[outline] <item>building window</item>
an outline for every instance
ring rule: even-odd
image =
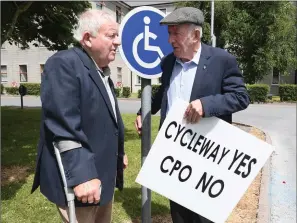
[[[1,82],[7,82],[8,77],[7,76],[7,66],[5,65],[1,65]]]
[[[162,8],[158,10],[162,11],[166,16],[167,11],[166,8]]]
[[[27,71],[27,65],[19,65],[20,73],[20,82],[28,82]]]
[[[100,1],[96,2],[96,9],[98,9],[102,10],[103,9],[103,5],[104,7],[105,5],[103,1]]]
[[[120,7],[118,6],[116,6],[116,21],[117,23],[121,23],[121,18],[122,12]]]
[[[117,67],[117,82],[122,82],[122,68],[121,67]]]
[[[277,68],[273,68],[273,71],[272,84],[278,85],[280,82],[280,72]]]
[[[137,76],[137,83],[135,84],[140,85],[141,85],[141,77],[139,76]]]
[[[44,68],[44,64],[40,64],[40,70],[41,76],[43,74]]]

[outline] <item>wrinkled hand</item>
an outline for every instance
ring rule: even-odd
[[[138,115],[136,118],[134,125],[135,123],[135,128],[139,135],[141,135],[142,125],[141,115]]]
[[[125,154],[123,158],[123,167],[125,170],[128,166],[128,158],[126,154]]]
[[[101,191],[100,193],[101,181],[98,179],[92,179],[92,180],[85,182],[74,187],[74,192],[77,199],[83,203],[93,203],[98,204],[100,200]]]
[[[187,121],[189,123],[198,123],[201,118],[202,117],[204,113],[202,104],[200,100],[198,99],[196,100],[191,102],[188,106],[185,112],[184,117]]]

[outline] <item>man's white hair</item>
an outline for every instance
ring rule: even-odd
[[[189,27],[189,28],[191,31],[195,29],[198,29],[200,34],[200,40],[202,37],[202,27],[198,25],[194,24],[191,24]]]
[[[83,37],[84,32],[89,32],[93,37],[97,37],[98,31],[103,22],[108,21],[115,21],[115,20],[112,15],[104,11],[95,9],[89,9],[79,15],[78,19],[78,23],[74,30],[73,31],[74,37],[77,41],[81,41]]]

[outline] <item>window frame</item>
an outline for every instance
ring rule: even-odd
[[[28,82],[28,65],[26,64],[19,64],[19,77],[20,83],[24,83]],[[26,81],[22,81],[21,76],[23,73],[25,73],[26,77]],[[25,66],[26,70],[26,72],[23,72],[21,70],[21,66]]]
[[[7,65],[5,64],[1,64],[1,83],[5,83],[8,82],[8,76]],[[6,71],[5,75],[6,73],[6,77],[4,80],[2,74],[5,74],[3,73],[5,72],[2,73],[2,66],[5,67],[6,67]]]

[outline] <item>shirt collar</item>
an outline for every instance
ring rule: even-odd
[[[200,57],[201,51],[201,42],[199,45],[199,48],[197,52],[192,59],[193,60],[191,60],[187,62],[183,62],[179,59],[181,58],[176,58],[176,62],[177,62],[182,65],[185,64],[189,64],[193,63],[197,65],[198,65]]]
[[[102,70],[99,66],[98,68],[98,66],[93,58],[91,56],[91,58],[93,61],[96,67],[97,71],[98,71],[105,77],[112,75],[111,74],[110,68],[108,66],[103,68]]]
[[[108,66],[103,68],[102,70],[100,67],[99,68],[97,64],[91,55],[89,55],[87,51],[82,47],[82,48],[92,60],[95,66],[97,71],[99,71],[102,76],[105,77],[109,77],[111,74],[110,68]]]

